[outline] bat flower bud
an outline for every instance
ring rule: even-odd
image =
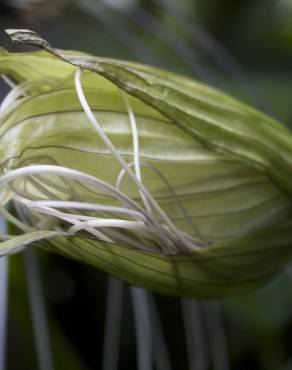
[[[28,30],[7,30],[15,42],[32,44],[42,47],[43,51],[24,53],[12,53],[0,50],[0,73],[12,88],[0,106],[0,211],[7,220],[15,224],[23,233],[17,236],[2,236],[0,251],[2,255],[13,253],[32,244],[96,266],[133,284],[149,288],[166,294],[192,296],[222,296],[259,286],[286,268],[290,262],[292,237],[291,202],[292,190],[292,136],[290,131],[269,117],[218,91],[182,76],[144,65],[96,57],[77,52],[54,49],[38,35]],[[9,212],[8,204],[13,204],[13,212]]]

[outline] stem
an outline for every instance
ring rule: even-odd
[[[30,305],[31,313],[33,324],[38,361],[40,370],[53,370],[53,362],[50,344],[48,328],[48,321],[45,308],[45,302],[41,282],[41,278],[35,255],[31,250],[26,250],[23,254],[24,267],[27,281]]]
[[[203,325],[202,320],[203,318],[201,310],[200,303],[192,299],[186,298],[181,299],[182,312],[184,321],[186,340],[187,352],[188,354],[189,370],[206,370],[208,366],[208,362],[206,356],[206,342],[203,329]],[[225,370],[225,367],[220,370]]]
[[[138,370],[153,370],[152,347],[152,339],[151,321],[149,309],[146,294],[144,289],[134,287],[130,287],[132,299],[134,312],[135,325],[137,341]]]
[[[103,351],[103,359],[102,370],[118,370],[118,365],[120,342],[121,321],[122,313],[122,308],[124,289],[124,283],[121,281],[112,277],[108,277],[108,282],[107,295],[106,310],[105,329]]]

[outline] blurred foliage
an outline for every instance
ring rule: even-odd
[[[292,76],[292,0],[128,0],[28,1],[4,0],[0,3],[0,28],[33,28],[58,47],[78,49],[100,55],[139,61],[156,65],[190,75],[220,88],[271,114],[292,128],[291,84]],[[103,273],[56,256],[40,253],[39,257],[49,315],[49,323],[56,369],[88,370],[98,368],[101,363],[106,287],[106,277]],[[232,369],[283,370],[292,369],[292,275],[291,270],[263,289],[237,297],[227,298],[223,303],[225,322]],[[10,258],[10,285],[8,359],[9,369],[36,369],[35,348],[21,255]],[[156,296],[175,370],[186,368],[184,337],[178,302],[172,298]],[[130,302],[127,294],[124,304],[120,370],[135,368],[135,341]],[[0,44],[10,49],[17,49],[1,31]]]

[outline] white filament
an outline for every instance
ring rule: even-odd
[[[121,171],[116,180],[116,186],[111,185],[91,175],[65,167],[53,165],[32,165],[16,169],[6,173],[0,178],[0,185],[7,185],[12,187],[16,194],[13,199],[20,208],[24,207],[30,211],[33,216],[42,214],[49,216],[47,220],[56,218],[69,224],[68,232],[75,234],[83,230],[87,232],[100,240],[113,243],[120,242],[141,250],[152,251],[158,248],[165,253],[177,253],[180,249],[189,250],[196,247],[196,240],[191,236],[178,230],[145,187],[142,182],[139,148],[139,138],[136,119],[127,95],[122,91],[123,98],[127,109],[133,140],[133,163],[128,164],[114,146],[103,130],[93,113],[85,97],[81,83],[81,70],[77,70],[75,74],[75,87],[81,106],[95,130],[121,166]],[[75,180],[85,185],[95,188],[111,197],[121,205],[115,206],[73,200],[67,201],[60,199],[45,187],[46,178],[42,178],[41,174],[49,174]],[[12,182],[19,178],[24,178],[48,199],[38,200],[29,199],[30,196],[14,188]],[[137,187],[145,209],[138,203],[120,190],[121,181],[126,174],[133,180]],[[24,83],[17,86],[13,85],[11,92],[7,95],[0,107],[0,113],[6,110],[8,106],[22,95],[23,96],[32,84]],[[0,210],[12,222],[25,231],[31,229],[2,208]],[[157,221],[151,209],[156,211],[163,223]],[[39,182],[34,180],[33,176],[40,178]],[[112,218],[115,213],[119,218]],[[53,181],[47,184],[52,187]],[[12,81],[6,80],[11,85]],[[130,169],[134,166],[134,172]]]
[[[89,120],[104,143],[112,153],[117,160],[125,171],[134,182],[147,199],[151,205],[155,209],[162,219],[168,226],[171,231],[171,233],[164,235],[163,229],[159,228],[161,233],[160,237],[163,238],[165,243],[166,243],[165,248],[175,248],[174,244],[179,243],[183,245],[186,242],[177,231],[175,226],[164,212],[141,182],[131,170],[120,154],[116,149],[104,132],[95,117],[85,97],[81,83],[81,69],[78,69],[75,73],[75,85],[77,94],[81,105],[83,109]],[[157,223],[153,218],[148,211],[148,217],[153,219],[151,220]],[[172,240],[175,239],[176,241]]]
[[[21,84],[20,84],[13,87],[3,100],[0,106],[0,113],[4,112],[9,106],[10,105],[20,97],[20,96],[27,95],[26,92],[31,86],[31,82],[26,82]]]
[[[39,207],[39,208],[43,207],[64,208],[70,208],[87,210],[96,211],[102,211],[114,213],[122,213],[141,220],[146,221],[145,216],[139,212],[134,210],[122,207],[111,206],[99,204],[82,202],[70,201],[48,200],[42,201],[32,201],[27,203],[27,207]]]
[[[16,86],[18,85],[14,83],[11,78],[10,79],[7,75],[1,74],[0,76],[6,83],[10,88],[11,86],[11,90],[12,89]]]
[[[10,171],[3,175],[0,179],[0,184],[6,184],[20,177],[42,173],[49,174],[71,178],[76,180],[87,184],[97,188],[102,191],[111,195],[121,202],[128,204],[134,208],[143,212],[143,210],[134,200],[130,198],[126,195],[118,190],[114,187],[95,177],[76,170],[71,169],[66,167],[51,165],[32,165],[30,166],[23,167]]]
[[[43,83],[49,82],[49,80],[45,79],[38,80],[32,81],[28,81],[21,83],[18,85],[13,82],[10,78],[2,74],[3,75],[0,75],[5,82],[11,87],[11,89],[4,99],[3,99],[1,104],[0,105],[0,113],[4,112],[8,107],[20,97],[26,96],[30,95],[26,92],[33,87],[36,87]]]
[[[88,220],[84,222],[80,222],[79,224],[74,226],[69,229],[69,232],[75,233],[76,232],[83,229],[93,227],[110,227],[126,229],[132,229],[136,231],[139,229],[143,230],[144,229],[148,230],[147,229],[145,225],[145,223],[137,221],[132,221],[117,219],[112,219],[96,218],[92,220]]]
[[[142,183],[141,169],[140,167],[139,146],[138,131],[135,116],[134,114],[128,98],[126,94],[123,91],[122,94],[128,113],[129,119],[131,126],[133,141],[133,152],[134,162],[135,174],[138,180]],[[140,195],[143,202],[148,213],[152,212],[151,211],[151,207],[147,199],[144,194],[140,189],[139,191]]]

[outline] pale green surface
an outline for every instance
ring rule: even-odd
[[[81,238],[77,236],[45,243],[46,248],[97,266],[132,283],[170,294],[220,296],[256,286],[283,269],[290,262],[291,230],[290,212],[292,147],[290,131],[268,117],[219,92],[182,77],[141,65],[98,58],[86,59],[57,51],[72,64],[84,66],[98,72],[153,108],[132,97],[131,101],[138,125],[141,159],[154,166],[166,177],[194,222],[200,233],[212,245],[187,255],[163,256]],[[35,90],[29,91],[35,96],[21,99],[0,117],[1,160],[3,169],[38,163],[47,164],[54,163],[87,172],[113,185],[120,168],[89,124],[80,106],[73,85],[72,67],[44,53],[5,54],[0,60],[0,72],[9,74],[20,81],[38,78],[25,73],[28,65],[42,65],[41,71],[42,77],[53,82]],[[120,93],[115,86],[92,72],[85,72],[83,82],[85,94],[103,129],[118,150],[128,161],[132,161],[132,136],[125,107]],[[176,201],[160,178],[147,168],[142,168],[143,183],[179,228],[191,232],[190,227],[177,208]],[[125,179],[122,190],[135,199],[138,190],[129,180]],[[87,191],[82,194],[91,201],[108,203],[107,197]],[[16,248],[26,237],[3,243],[3,248]],[[37,234],[45,239],[54,235]],[[56,65],[52,70],[48,67],[55,61]],[[61,75],[66,81],[59,80]],[[73,184],[79,192],[77,184]]]

